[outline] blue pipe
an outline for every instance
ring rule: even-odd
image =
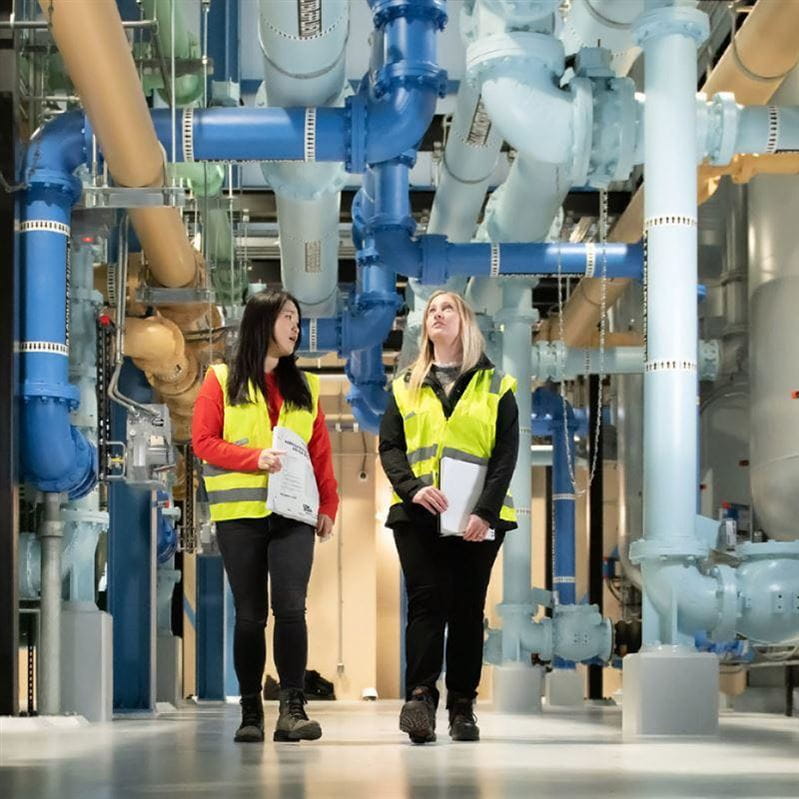
[[[208,50],[214,66],[212,78],[214,82],[228,82],[239,83],[240,78],[239,61],[239,0],[213,0],[210,7],[208,25]]]
[[[385,388],[386,380],[385,371],[382,360],[382,343],[367,349],[350,353],[345,370],[352,387],[347,399],[360,426],[371,433],[379,432],[380,420],[386,408],[388,396]]]
[[[95,448],[78,429],[71,425],[69,413],[79,405],[79,392],[69,381],[69,280],[68,259],[71,207],[80,195],[81,184],[71,173],[86,160],[86,144],[82,113],[69,113],[58,116],[34,135],[26,155],[23,177],[27,185],[22,204],[20,246],[24,283],[21,339],[22,413],[22,461],[24,478],[44,492],[66,492],[72,500],[85,496],[95,485],[97,478],[97,454]]]
[[[417,146],[432,120],[438,96],[445,96],[447,78],[446,71],[439,68],[436,55],[437,33],[443,29],[447,20],[445,0],[370,0],[375,32],[368,86],[363,80],[359,93],[349,101],[348,106],[354,121],[366,112],[368,120],[365,142],[365,163],[374,164],[395,158],[399,153]]]

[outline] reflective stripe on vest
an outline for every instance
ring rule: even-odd
[[[484,466],[489,462],[495,444],[497,415],[500,398],[509,390],[515,391],[516,381],[499,370],[492,368],[478,370],[473,375],[448,420],[445,415],[440,401],[431,387],[423,385],[415,396],[411,394],[404,376],[397,378],[392,385],[396,404],[403,421],[408,461],[414,475],[420,479],[427,478],[428,484],[439,485],[440,459],[448,457]],[[502,520],[515,522],[516,516],[509,493],[505,499],[499,515]],[[401,503],[401,499],[394,493],[393,504]]]
[[[268,476],[266,472],[242,472],[232,471],[207,463],[203,463],[203,478],[209,502],[211,519],[217,521],[244,518],[264,518],[270,513],[266,507]],[[251,383],[248,390],[250,402],[237,405],[230,405],[227,389],[228,368],[224,363],[211,366],[222,389],[224,401],[224,417],[223,436],[224,440],[237,445],[259,450],[272,447],[272,428],[267,405],[262,391],[257,390]],[[298,409],[284,401],[279,412],[277,424],[291,430],[301,437],[306,444],[310,441],[318,408],[319,382],[318,376],[302,372],[311,394],[312,410]]]

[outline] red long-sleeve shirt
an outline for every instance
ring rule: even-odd
[[[257,472],[260,448],[240,446],[224,440],[224,397],[222,389],[214,371],[209,369],[195,404],[192,422],[192,441],[194,452],[203,460],[223,469],[245,472]],[[322,409],[319,404],[308,448],[318,487],[320,500],[319,512],[335,520],[339,501],[332,459],[332,449]],[[272,427],[276,427],[283,400],[274,373],[267,373],[266,378],[266,387],[269,398],[269,414]]]

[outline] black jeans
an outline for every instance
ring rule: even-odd
[[[482,667],[484,632],[484,607],[491,571],[505,534],[498,531],[495,541],[469,542],[457,536],[440,537],[434,525],[420,525],[402,522],[394,526],[394,536],[405,580],[408,599],[408,619],[405,638],[406,654],[406,699],[415,687],[424,686],[430,689],[438,702],[438,693],[435,684],[440,675],[446,626],[446,685],[450,698],[476,698]]]
[[[217,539],[234,599],[236,615],[234,639],[234,664],[242,697],[260,693],[266,657],[264,632],[268,613],[267,577],[271,587],[271,605],[275,621],[273,637],[274,659],[282,688],[303,690],[307,657],[306,594],[312,566],[315,533],[312,526],[274,515],[259,519],[241,519],[217,522]]]

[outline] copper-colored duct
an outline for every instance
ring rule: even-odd
[[[43,12],[51,26],[52,34],[100,144],[110,172],[117,184],[126,187],[151,187],[164,185],[164,154],[155,132],[116,3],[112,0],[38,0]],[[197,256],[186,236],[180,214],[176,208],[131,208],[130,216],[154,277],[162,286],[179,287],[193,284],[197,271]]]
[[[745,105],[759,105],[766,104],[799,59],[799,0],[758,0],[735,37],[735,47],[729,46],[711,73],[702,90],[709,96],[721,91],[733,92],[738,102]],[[601,279],[592,278],[581,280],[563,310],[563,337],[568,346],[583,346],[600,320]],[[631,243],[639,241],[643,230],[643,204],[644,190],[641,186],[609,235],[611,241]],[[606,299],[607,308],[611,307],[630,283],[627,279],[608,280]],[[709,196],[708,180],[718,176],[712,167],[702,165],[698,171],[699,201]],[[560,338],[558,320],[554,319],[544,323],[538,337],[545,340]],[[782,165],[789,172],[795,172],[795,163],[787,158],[765,164],[770,170]],[[755,76],[773,76],[768,81]]]
[[[190,419],[200,386],[199,364],[194,355],[186,349],[183,334],[174,322],[161,316],[152,316],[146,318],[126,317],[125,324],[124,354],[132,358],[135,364],[145,372],[148,380],[169,407],[174,436],[178,440],[185,441],[190,439]]]

